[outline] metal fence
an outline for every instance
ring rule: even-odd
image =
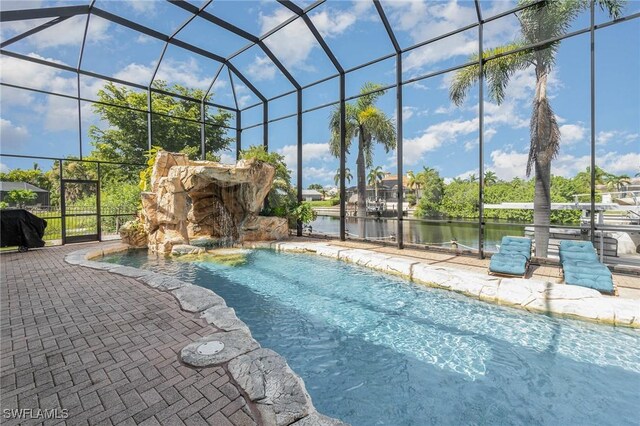
[[[96,210],[89,207],[67,207],[65,213],[72,216],[65,217],[65,230],[66,236],[74,236],[98,233],[98,219]],[[118,232],[121,226],[128,221],[136,218],[136,212],[132,212],[124,208],[116,207],[114,208],[102,208],[100,213],[100,239],[108,239],[118,236]],[[31,213],[47,221],[47,226],[45,230],[44,240],[50,244],[62,244],[62,212],[59,207],[51,206],[38,206],[36,207],[25,207]],[[74,216],[74,215],[92,214],[85,216]]]

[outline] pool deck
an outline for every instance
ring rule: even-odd
[[[182,347],[216,330],[192,313],[181,311],[174,297],[142,285],[132,278],[64,263],[65,254],[99,244],[75,244],[0,255],[1,338],[0,383],[2,409],[27,409],[22,418],[2,419],[3,424],[41,424],[43,419],[31,419],[39,410],[56,410],[59,417],[68,412],[68,419],[47,420],[44,424],[142,424],[146,425],[173,424],[253,425],[262,423],[258,411],[231,378],[227,366],[191,369],[179,360],[178,354]]]
[[[407,248],[401,250],[391,246],[383,246],[379,244],[355,241],[342,241],[335,239],[323,239],[303,237],[294,237],[290,241],[301,242],[326,243],[336,246],[369,250],[375,252],[411,259],[415,259],[427,264],[451,267],[478,273],[486,274],[489,266],[489,259],[480,259],[476,256],[432,251]],[[620,298],[640,300],[640,276],[614,273],[613,279],[618,288]],[[559,284],[563,282],[561,276],[561,270],[559,266],[549,265],[530,265],[526,278],[532,278]]]

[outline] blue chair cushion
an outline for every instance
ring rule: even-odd
[[[598,261],[595,249],[590,241],[583,241],[561,240],[559,248],[559,255],[561,263],[564,263],[566,259],[589,261]]]
[[[563,265],[569,262],[599,262],[598,257],[595,251],[586,252],[582,251],[576,252],[563,252],[561,255],[561,261]]]
[[[559,245],[561,249],[564,249],[572,247],[578,247],[583,248],[587,247],[593,249],[593,246],[590,241],[576,240],[561,240]]]
[[[525,256],[517,254],[512,254],[496,253],[491,258],[489,269],[491,272],[512,275],[524,276],[526,272],[526,264],[528,259]]]
[[[581,286],[594,289],[601,292],[611,294],[614,292],[612,277],[603,275],[594,275],[586,273],[574,272],[567,272],[565,275],[565,284]]]
[[[566,284],[582,286],[594,289],[604,293],[613,293],[614,289],[611,271],[602,263],[596,262],[573,261],[565,260],[563,266],[565,282]]]
[[[502,245],[506,244],[511,243],[529,245],[531,244],[531,239],[526,237],[522,237],[504,236],[502,239]]]
[[[525,256],[528,261],[531,256],[531,247],[532,243],[530,238],[504,236],[502,240],[500,248],[500,253],[505,254],[517,254]]]
[[[582,262],[581,261],[571,262],[567,261],[563,266],[565,277],[567,273],[580,274],[590,274],[596,276],[606,276],[611,277],[612,275],[611,271],[604,265],[600,263]]]

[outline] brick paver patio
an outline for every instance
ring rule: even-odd
[[[31,250],[26,253],[5,253],[0,255],[1,277],[1,419],[3,424],[38,424],[43,420],[29,419],[40,411],[57,409],[60,417],[67,409],[68,419],[48,420],[44,424],[184,424],[249,425],[259,423],[257,410],[245,400],[224,367],[194,369],[183,365],[178,358],[179,351],[187,344],[216,330],[192,314],[181,311],[176,301],[169,295],[147,287],[132,279],[109,273],[66,264],[63,259],[65,254],[89,245],[69,246]],[[9,420],[5,418],[11,409],[32,409],[21,413],[27,418]]]

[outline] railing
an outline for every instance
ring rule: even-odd
[[[97,233],[97,212],[95,207],[69,206],[65,210],[65,214],[66,236],[72,236]],[[62,213],[59,206],[33,206],[25,208],[31,213],[47,221],[47,225],[43,239],[48,242],[55,244],[61,243],[62,237]],[[135,218],[136,214],[123,207],[102,207],[100,214],[100,230],[102,239],[112,236],[117,236],[120,228],[124,223]]]
[[[640,191],[636,190],[628,190],[626,191],[606,192],[600,193],[596,193],[596,197],[597,196],[603,197],[603,202],[605,202],[604,200],[607,196],[611,197],[611,203],[615,199],[623,199],[628,198],[632,199],[635,206],[640,206]],[[580,202],[580,198],[590,198],[590,194],[574,194],[573,197],[576,204]]]
[[[426,219],[403,217],[403,239],[405,247],[413,247],[460,252],[478,253],[479,224],[474,220],[440,219]],[[350,217],[349,215],[346,219],[345,239],[361,240],[392,245],[397,242],[397,218]],[[594,245],[603,260],[610,264],[627,264],[629,258],[639,258],[637,254],[628,252],[628,245],[623,251],[616,236],[610,232],[625,232],[631,235],[640,232],[639,226],[630,226],[597,224],[594,237]],[[483,223],[483,253],[498,252],[500,241],[505,236],[528,236],[533,239],[535,226],[532,222],[495,221]],[[569,239],[591,240],[590,228],[577,224],[552,224],[548,226],[550,237],[547,257],[553,259],[557,257],[558,240]],[[318,219],[304,228],[304,235],[328,238],[339,238],[339,217],[318,215]]]

